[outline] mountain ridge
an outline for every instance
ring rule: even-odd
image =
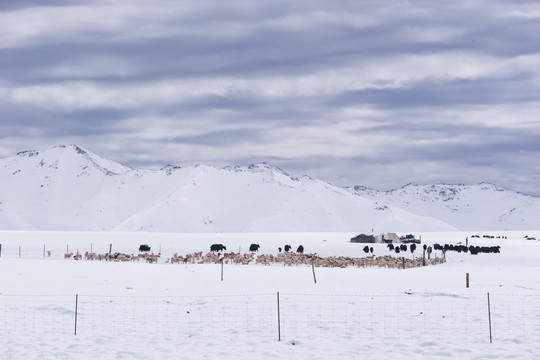
[[[490,230],[527,230],[540,228],[540,199],[487,183],[472,185],[435,184],[431,185],[408,184],[399,189],[380,191],[357,185],[347,189],[307,176],[293,177],[283,170],[265,162],[251,165],[219,168],[207,165],[181,166],[168,164],[158,170],[134,169],[105,158],[76,145],[59,145],[46,150],[28,150],[0,160],[0,230],[96,230],[178,232],[295,232],[444,231],[477,229]]]

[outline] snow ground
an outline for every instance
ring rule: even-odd
[[[277,247],[303,245],[307,252],[325,256],[364,257],[363,245],[348,243],[352,233],[179,234],[102,232],[0,232],[2,284],[0,290],[0,359],[333,359],[433,359],[452,358],[473,359],[540,359],[540,280],[539,276],[540,241],[524,240],[525,235],[539,237],[540,232],[476,232],[508,237],[504,239],[473,239],[470,232],[421,233],[423,244],[464,242],[467,236],[473,245],[501,245],[501,253],[472,255],[447,252],[446,264],[412,269],[347,268],[315,268],[316,284],[310,266],[225,265],[221,282],[221,266],[215,264],[193,265],[166,264],[164,260],[174,253],[184,254],[207,250],[212,243],[223,243],[228,251],[245,252],[251,243],[259,243],[261,254],[277,254]],[[63,253],[67,251],[107,253],[111,243],[113,252],[135,253],[142,242],[163,255],[159,264],[64,260]],[[384,244],[374,244],[375,255],[390,255]],[[489,292],[493,343],[490,342],[487,296]],[[74,332],[75,297],[77,293],[77,336]],[[280,298],[280,326],[278,334],[277,292]],[[43,257],[44,247],[52,252],[51,258]],[[470,288],[465,287],[466,273],[470,273]]]

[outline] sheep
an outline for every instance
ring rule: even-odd
[[[146,256],[146,261],[149,263],[157,263],[160,256],[160,254],[156,255],[153,254],[151,255],[147,257]]]

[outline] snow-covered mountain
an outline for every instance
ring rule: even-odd
[[[445,231],[461,229],[539,229],[540,200],[536,198],[484,184],[470,187],[459,185],[433,185],[444,190],[428,191],[431,187],[408,185],[402,189],[384,193],[359,187],[345,189],[309,177],[293,178],[281,170],[265,163],[242,167],[217,168],[203,165],[183,167],[168,165],[159,170],[133,169],[104,158],[75,145],[63,145],[42,151],[26,151],[0,161],[0,230],[104,230],[182,232],[351,232],[388,231],[396,232],[415,231]]]
[[[443,184],[425,185],[409,184],[399,189],[383,192],[360,186],[356,186],[350,189],[354,193],[364,197],[418,214],[437,218],[444,222],[462,230],[531,230],[540,229],[540,198],[520,193],[489,183],[481,183],[474,185],[462,185]]]

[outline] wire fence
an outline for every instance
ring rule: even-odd
[[[106,296],[84,295],[71,296],[15,295],[0,295],[0,334],[27,333],[50,333],[84,335],[161,335],[171,337],[217,337],[232,341],[245,336],[269,339],[308,339],[329,342],[332,338],[353,339],[384,339],[388,341],[419,340],[441,340],[448,339],[481,342],[516,339],[540,341],[540,296],[507,295],[501,294],[492,295],[489,308],[487,294],[470,295],[418,294],[390,295],[338,295],[282,294],[255,294],[232,296]]]

